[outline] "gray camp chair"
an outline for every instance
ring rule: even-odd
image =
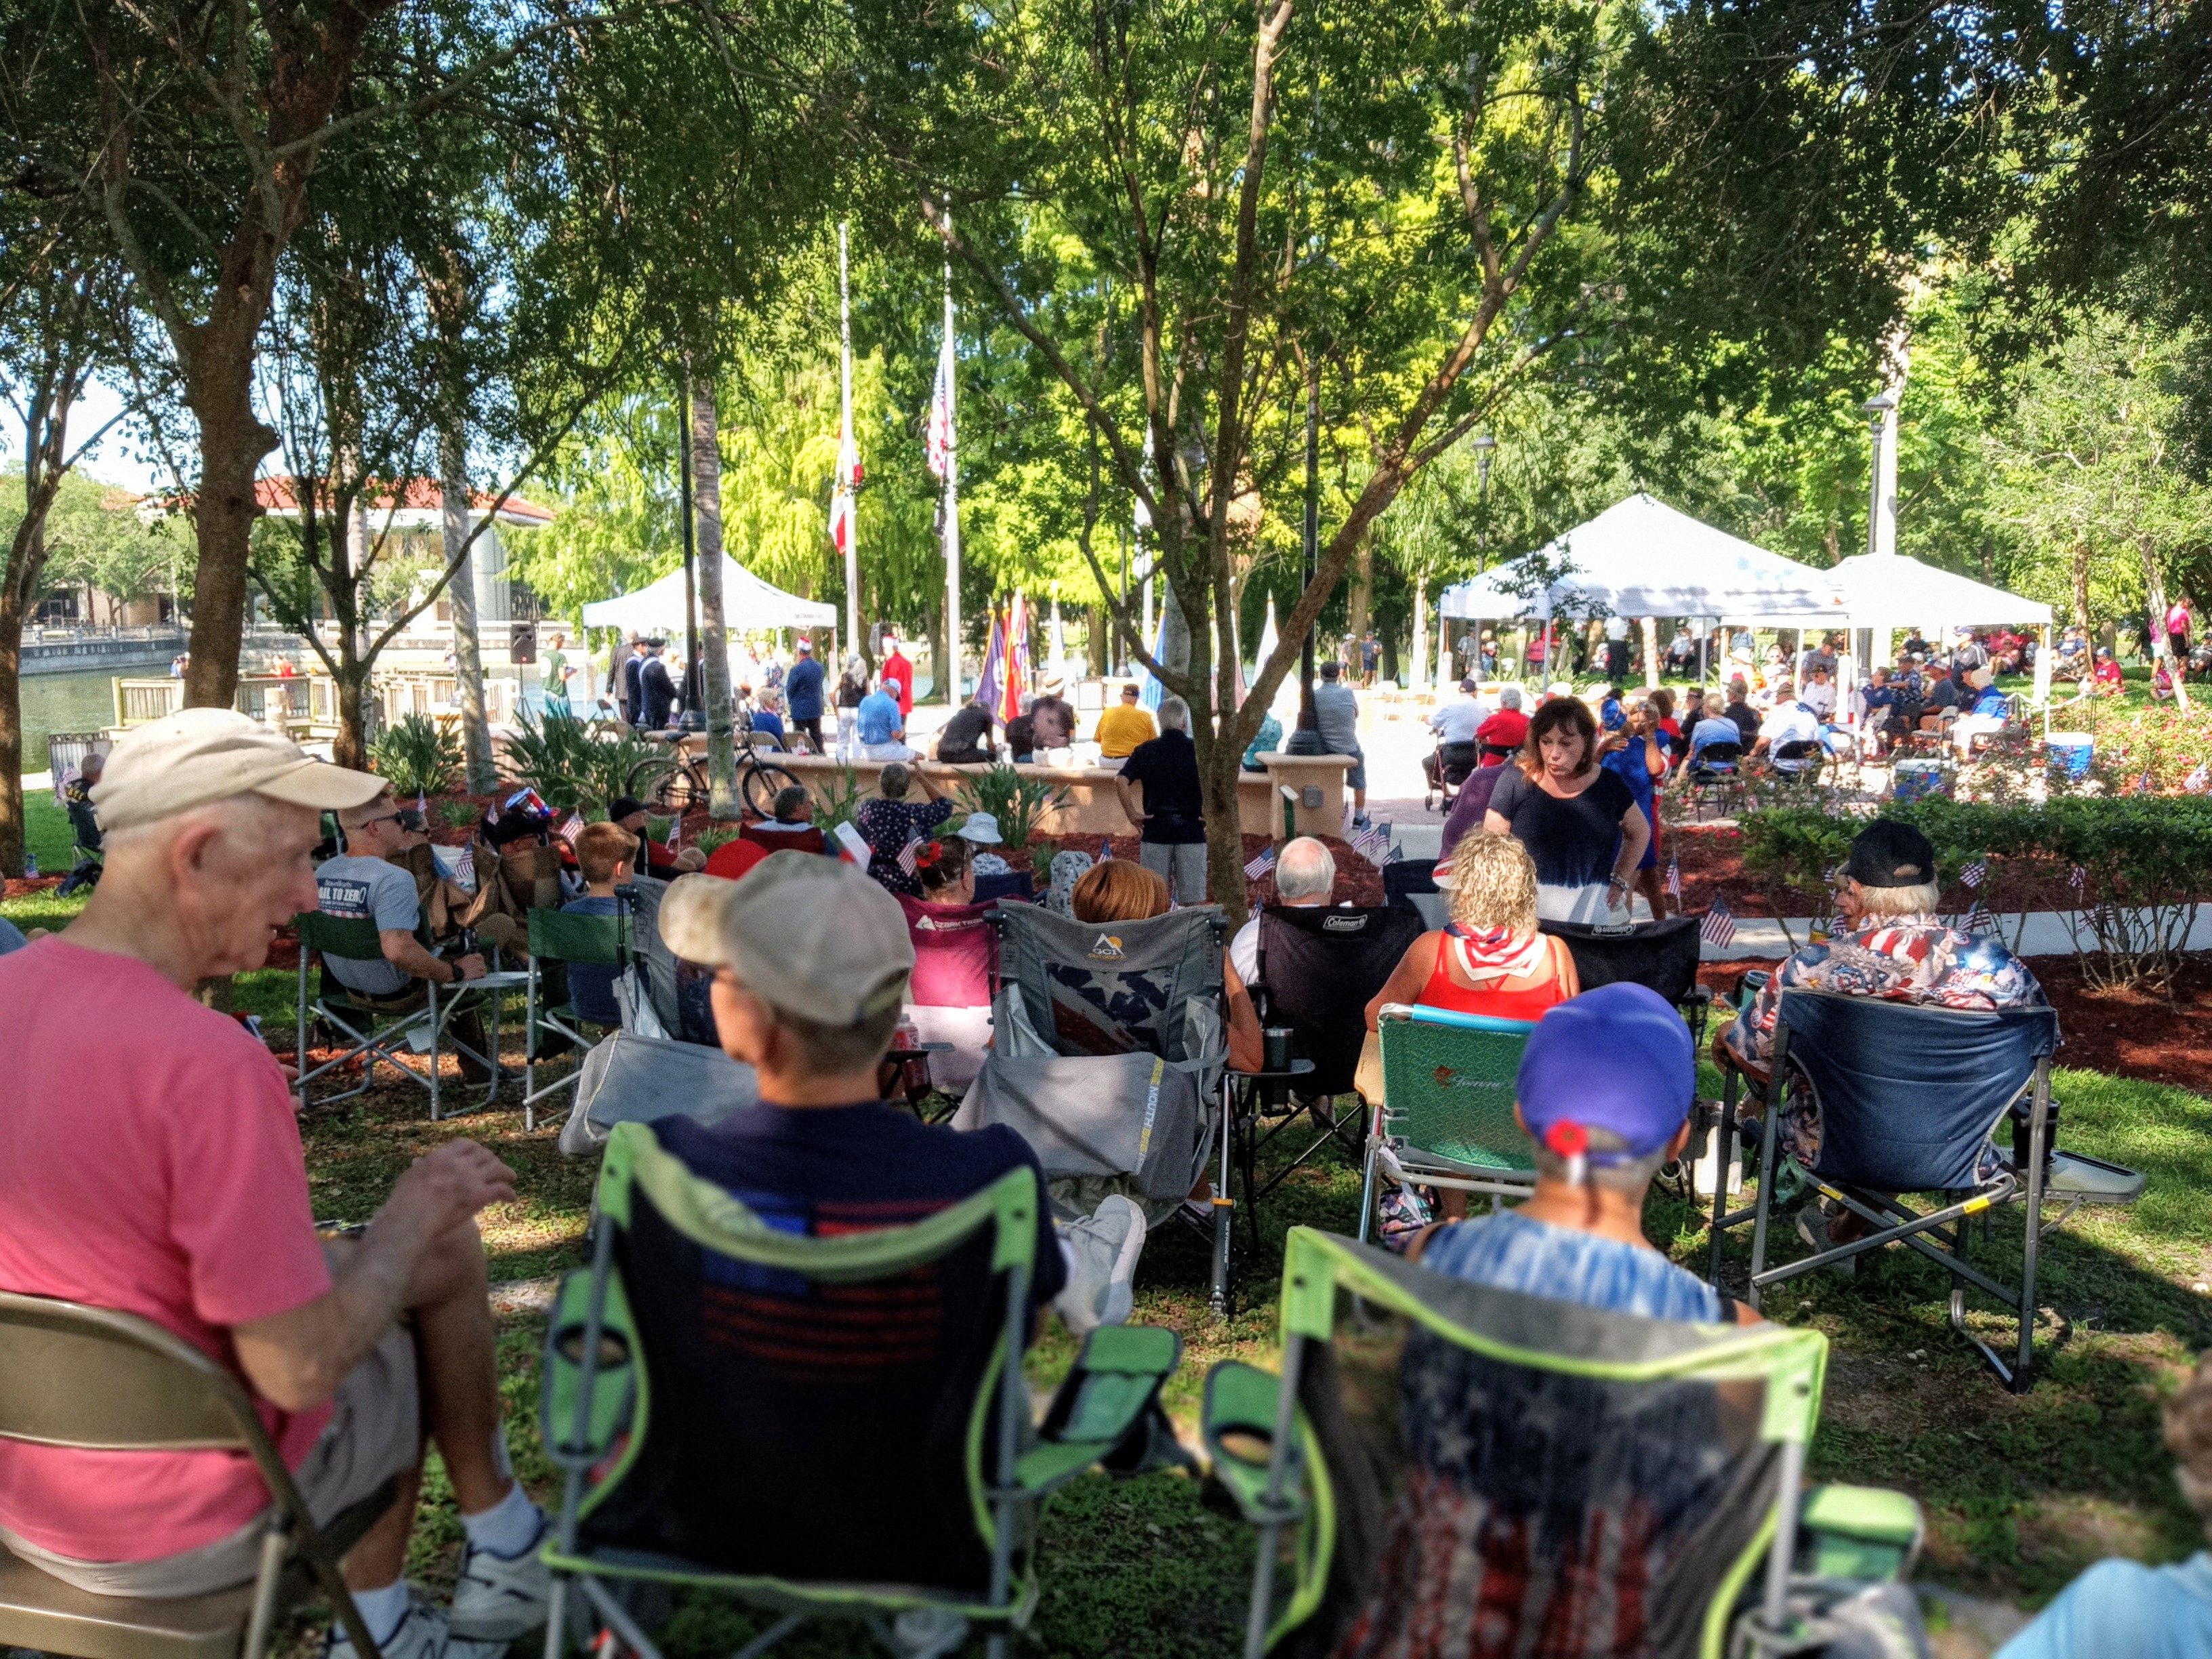
[[[310,958],[383,962],[380,933],[373,919],[338,917],[315,912],[301,913],[295,918],[299,940],[296,1053],[301,1073],[295,1091],[301,1109],[351,1098],[370,1088],[379,1060],[428,1092],[432,1121],[442,1116],[439,1058],[442,1048],[465,1054],[485,1065],[490,1077],[483,1103],[489,1106],[498,1093],[498,997],[482,996],[490,1018],[489,1054],[478,1054],[448,1030],[452,1018],[471,999],[471,993],[424,981],[425,1000],[420,1006],[389,1010],[352,994],[331,976],[311,993]],[[310,1022],[319,1018],[351,1044],[333,1058],[311,1068],[307,1064]],[[357,1057],[362,1061],[362,1080],[359,1086],[310,1101],[311,1083]],[[399,1054],[411,1051],[417,1032],[428,1034],[427,1076],[400,1062]]]
[[[0,1645],[94,1659],[263,1659],[279,1618],[315,1594],[327,1599],[365,1659],[379,1653],[337,1570],[340,1559],[397,1500],[397,1482],[319,1527],[243,1388],[231,1374],[177,1334],[137,1316],[46,1298],[0,1292],[0,1437],[42,1444],[115,1451],[230,1450],[248,1458],[269,1489],[272,1502],[257,1579],[231,1589],[189,1598],[145,1600],[94,1595],[80,1590],[0,1549]]]
[[[1812,990],[1786,990],[1780,999],[1768,1098],[1782,1109],[1762,1109],[1758,1193],[1751,1207],[1719,1215],[1713,1254],[1725,1229],[1753,1224],[1748,1301],[1754,1308],[1772,1285],[1900,1243],[1952,1275],[1948,1321],[2014,1393],[2032,1387],[2037,1272],[2047,1201],[2063,1180],[2070,1202],[2130,1203],[2144,1188],[2140,1173],[2051,1150],[2050,1068],[2057,1038],[2057,1015],[2048,1006],[1972,1012]],[[1777,1267],[1766,1265],[1777,1192],[1795,1174],[1821,1196],[1844,1206],[1874,1228],[1867,1236]],[[2020,1282],[2008,1287],[1971,1262],[1971,1220],[2014,1201],[2023,1205],[2025,1224]],[[1966,1326],[1965,1297],[1969,1287],[1996,1299],[2017,1321],[2017,1346],[2010,1364]],[[1779,1151],[1779,1119],[1802,1091],[1818,1106],[1820,1130],[1819,1152],[1808,1167]],[[1723,1212],[1735,1121],[1732,1109],[1723,1112],[1715,1210]],[[1991,1135],[2008,1118],[2013,1123],[2011,1157],[1995,1152]],[[1915,1210],[1898,1194],[1938,1194],[1939,1204]]]
[[[1063,1220],[1090,1213],[1111,1192],[1128,1195],[1154,1224],[1187,1212],[1183,1200],[1212,1162],[1217,1128],[1222,1128],[1213,1199],[1214,1306],[1226,1310],[1231,1246],[1223,962],[1224,923],[1216,906],[1190,907],[1145,921],[1087,926],[1036,906],[1002,901],[992,918],[1000,935],[993,1048],[952,1121],[958,1129],[1006,1122],[1036,1150]]]
[[[546,1031],[573,1043],[580,1055],[596,1039],[581,1028],[589,1024],[575,1012],[571,1001],[544,1006],[544,968],[550,963],[583,963],[626,969],[631,962],[628,915],[601,917],[534,908],[528,913],[529,977],[526,999],[526,1051],[524,1091],[526,1131],[534,1131],[536,1102],[576,1085],[581,1066],[540,1089],[534,1085],[538,1051]]]

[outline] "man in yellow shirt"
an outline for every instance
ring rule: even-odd
[[[1123,685],[1120,705],[1105,710],[1100,716],[1096,732],[1103,759],[1125,759],[1140,744],[1158,736],[1152,714],[1139,705],[1138,686],[1133,683]]]

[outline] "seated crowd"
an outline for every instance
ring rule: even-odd
[[[392,1006],[483,972],[480,957],[441,958],[419,940],[415,883],[390,858],[404,822],[380,779],[312,761],[283,738],[228,711],[190,710],[131,732],[94,790],[107,866],[84,912],[64,933],[0,957],[0,1063],[16,1085],[0,1109],[0,1287],[140,1313],[221,1359],[252,1391],[317,1516],[331,1516],[398,1476],[400,1498],[343,1568],[374,1638],[396,1659],[494,1654],[545,1618],[544,1517],[515,1481],[507,1459],[477,1214],[515,1197],[514,1172],[471,1140],[450,1140],[404,1170],[364,1230],[319,1234],[285,1077],[266,1049],[191,994],[203,980],[261,966],[277,929],[307,908],[374,921],[383,959],[331,966],[353,995]],[[953,811],[921,761],[896,761],[856,817],[866,872],[819,836],[804,791],[786,791],[721,873],[676,871],[659,910],[662,940],[700,976],[715,1044],[755,1073],[762,1107],[706,1124],[678,1114],[653,1126],[659,1144],[776,1228],[817,1236],[918,1222],[1019,1169],[1036,1179],[1039,1237],[1031,1304],[1079,1333],[1130,1316],[1145,1214],[1120,1194],[1058,1222],[1037,1152],[1011,1127],[935,1127],[885,1097],[901,1024],[933,1011],[983,1048],[995,954],[977,869],[998,833],[985,814],[944,834]],[[1603,919],[1650,867],[1651,793],[1680,754],[1764,741],[1710,693],[1676,721],[1670,702],[1625,705],[1613,733],[1571,697],[1453,724],[1450,743],[1511,750],[1437,869],[1449,923],[1419,933],[1358,1014],[1370,1032],[1393,1003],[1533,1022],[1513,1093],[1537,1182],[1518,1206],[1469,1218],[1463,1196],[1401,1245],[1430,1273],[1603,1310],[1705,1324],[1758,1317],[1667,1257],[1644,1233],[1646,1190],[1687,1144],[1697,1055],[1680,1012],[1640,985],[1582,989],[1572,954],[1540,921]],[[122,1459],[0,1439],[0,1545],[46,1571],[101,1595],[189,1595],[245,1582],[255,1571],[266,1496],[249,1464],[213,1452]],[[1765,1081],[1780,994],[1800,988],[1975,1009],[2040,1003],[2033,975],[2000,945],[1939,920],[1933,850],[1917,830],[1877,819],[1856,837],[1837,892],[1845,930],[1790,957],[1714,1041],[1715,1060]],[[2201,1611],[2212,1559],[2179,1570],[2098,1569],[2007,1652],[2075,1655],[2123,1601]],[[1165,915],[1182,860],[1136,862],[1060,854],[1040,902],[1090,927]],[[435,1442],[460,1515],[464,1558],[447,1607],[411,1595],[403,1573],[426,1446]],[[575,836],[574,915],[612,916],[651,849],[634,801]],[[1258,915],[1228,939],[1221,968],[1229,1065],[1262,1070]],[[1340,870],[1326,844],[1299,837],[1279,854],[1273,896],[1291,910],[1334,906]],[[2192,1498],[2212,1413],[2203,1374],[2169,1418]],[[582,1020],[618,1024],[613,969],[570,964],[568,994]],[[1782,1141],[1800,1158],[1818,1150],[1818,1109],[1794,1094]],[[1845,1239],[1854,1218],[1808,1205],[1799,1228],[1816,1246]],[[343,854],[313,866],[323,810],[340,815]],[[861,743],[885,744],[884,710],[862,704]]]

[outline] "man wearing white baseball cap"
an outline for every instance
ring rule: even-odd
[[[390,1659],[489,1659],[544,1619],[546,1574],[534,1558],[544,1520],[510,1474],[501,1417],[477,1212],[514,1197],[513,1172],[477,1144],[453,1140],[414,1163],[358,1240],[319,1243],[289,1092],[277,1062],[243,1027],[193,999],[200,981],[262,967],[276,930],[314,904],[319,810],[354,810],[382,792],[384,780],[315,761],[288,740],[231,710],[189,709],[132,732],[117,745],[93,799],[106,838],[106,871],[85,911],[68,929],[0,962],[0,1288],[129,1311],[161,1324],[230,1367],[253,1395],[309,1506],[328,1519],[398,1477],[402,1497],[349,1553],[343,1572],[370,1633]],[[256,1575],[270,1499],[250,1462],[222,1452],[109,1453],[0,1441],[0,1545],[41,1569],[94,1594],[183,1597],[248,1582]],[[451,1613],[410,1601],[403,1573],[426,1436],[438,1443],[463,1517],[468,1545]],[[328,1651],[348,1659],[355,1644],[341,1632]]]
[[[1031,1292],[1036,1305],[1054,1304],[1078,1333],[1128,1316],[1129,1275],[1143,1242],[1142,1216],[1125,1200],[1109,1197],[1096,1214],[1056,1237],[1036,1156],[1014,1129],[998,1125],[968,1133],[929,1125],[883,1101],[878,1071],[897,1024],[915,957],[904,913],[896,899],[853,866],[797,851],[777,851],[735,882],[700,875],[673,884],[660,908],[662,936],[678,957],[715,969],[711,995],[718,1041],[727,1054],[756,1067],[763,1110],[733,1114],[709,1126],[677,1116],[653,1124],[661,1143],[692,1170],[799,1231],[823,1233],[915,1223],[977,1192],[1017,1166],[1039,1170],[1039,1246]]]

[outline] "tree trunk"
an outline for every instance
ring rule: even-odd
[[[1347,594],[1347,623],[1346,637],[1352,653],[1352,678],[1356,680],[1361,668],[1358,649],[1369,626],[1373,569],[1372,542],[1370,538],[1363,538],[1354,556],[1352,578]]]
[[[1395,683],[1399,676],[1399,662],[1395,629],[1386,629],[1382,634],[1379,642],[1379,681]]]
[[[1660,653],[1656,633],[1656,619],[1648,616],[1640,619],[1639,623],[1644,655],[1644,675],[1646,690],[1656,689],[1660,684]]]
[[[2070,550],[2071,592],[2074,624],[2081,629],[2086,638],[2091,625],[2088,590],[2090,552],[2087,544],[2078,542]]]
[[[1241,927],[1248,915],[1237,791],[1243,752],[1230,736],[1217,737],[1194,721],[1193,736],[1198,745],[1207,848],[1208,888],[1212,901],[1221,907],[1231,931]]]
[[[1426,690],[1427,672],[1427,591],[1425,575],[1416,575],[1413,585],[1413,606],[1412,614],[1410,663],[1407,686],[1417,693]],[[1444,689],[1440,678],[1437,689],[1440,696]]]
[[[452,571],[447,591],[450,599],[466,785],[471,793],[487,794],[495,787],[496,777],[488,720],[480,646],[464,437],[459,430],[448,429],[441,434],[441,545],[444,560]]]
[[[740,815],[735,787],[733,720],[722,584],[723,538],[719,485],[718,425],[713,367],[696,363],[691,366],[690,421],[694,508],[696,522],[696,565],[701,617],[701,684],[705,702],[711,817],[732,821]]]
[[[225,321],[243,328],[243,338],[232,343],[229,329],[219,333],[213,321],[203,332],[185,375],[186,399],[199,428],[202,471],[192,513],[198,550],[195,598],[184,694],[186,706],[230,707],[235,699],[246,599],[246,576],[250,530],[260,510],[255,498],[255,477],[260,459],[278,447],[279,435],[255,416],[251,396],[256,358],[252,342],[268,304],[265,286],[249,320],[227,315]],[[247,306],[242,298],[218,309],[238,313]]]
[[[20,696],[20,671],[25,585],[15,577],[27,560],[43,562],[41,526],[28,516],[18,525],[10,554],[7,580],[0,583],[0,876],[21,876],[27,842],[27,823],[21,781],[23,738]]]

